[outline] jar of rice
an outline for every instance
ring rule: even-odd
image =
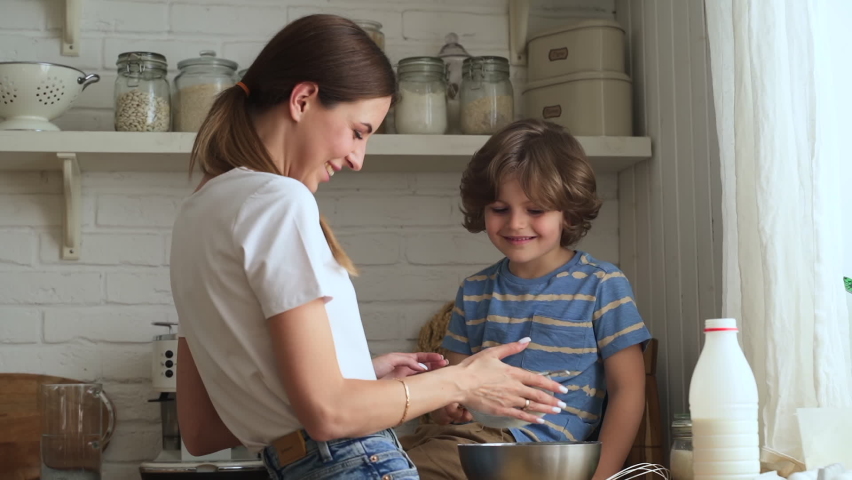
[[[179,74],[174,78],[175,90],[173,105],[174,114],[173,123],[173,131],[186,132],[197,132],[205,119],[217,95],[224,90],[233,86],[237,81],[237,73],[238,64],[233,61],[217,57],[215,51],[206,50],[200,52],[200,57],[183,60],[178,63]]]

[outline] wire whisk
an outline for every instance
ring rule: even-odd
[[[667,480],[670,480],[670,471],[662,465],[645,463],[637,464],[620,471],[607,479],[608,480],[629,480],[649,474],[657,475]]]

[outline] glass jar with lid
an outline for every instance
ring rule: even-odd
[[[371,20],[353,20],[353,22],[363,29],[380,48],[383,52],[385,47],[385,37],[382,31],[382,24],[379,22]]]
[[[447,65],[448,75],[447,106],[448,104],[448,134],[457,134],[461,133],[460,119],[460,88],[462,81],[462,72],[463,62],[471,56],[462,45],[458,44],[458,36],[454,33],[450,33],[445,38],[446,43],[439,52],[438,57],[443,59]]]
[[[672,437],[673,441],[670,456],[670,470],[673,480],[693,480],[693,456],[692,433],[692,424],[690,414],[675,414],[672,426]]]
[[[494,56],[469,57],[462,64],[461,109],[461,130],[465,134],[491,135],[512,121],[514,114],[514,95],[510,75],[509,63],[507,58]]]
[[[174,79],[175,87],[174,104],[174,130],[182,132],[197,132],[205,119],[217,95],[224,90],[233,86],[238,82],[236,72],[238,67],[237,62],[217,57],[215,51],[209,50],[200,51],[199,57],[183,60],[178,63],[179,74]]]
[[[410,57],[399,61],[398,68],[399,100],[395,106],[395,125],[397,133],[404,134],[445,134],[447,129],[447,79],[446,66],[442,59],[435,57]]]
[[[127,52],[119,55],[117,62],[117,75],[114,94],[115,106],[115,131],[162,132],[170,131],[170,87],[166,78],[168,64],[165,56],[151,52]]]
[[[385,44],[385,37],[382,31],[382,23],[372,20],[357,19],[352,21],[362,28],[380,49],[384,52]],[[387,116],[385,120],[376,129],[373,133],[380,134],[387,133]],[[389,112],[388,117],[392,114]]]

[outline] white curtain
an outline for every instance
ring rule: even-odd
[[[723,313],[741,321],[743,345],[758,382],[761,402],[762,444],[802,460],[795,412],[798,407],[836,407],[852,405],[852,361],[850,357],[850,320],[842,278],[844,255],[843,224],[852,214],[852,183],[844,185],[843,178],[852,162],[852,80],[848,36],[852,26],[852,2],[845,0],[705,0],[721,166],[723,207]]]

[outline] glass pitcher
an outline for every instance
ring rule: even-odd
[[[102,451],[103,443],[109,439],[114,428],[114,413],[111,404],[104,394],[100,384],[42,384],[40,388],[39,400],[42,417],[41,458],[41,480],[97,480],[101,479]],[[109,418],[106,433],[103,429],[104,408]]]

